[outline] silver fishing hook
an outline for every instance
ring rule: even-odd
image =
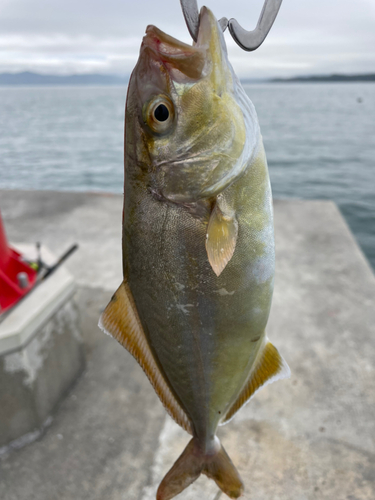
[[[180,0],[180,2],[185,20],[190,34],[195,42],[197,42],[199,27],[199,11],[198,7],[197,0]],[[224,17],[218,21],[223,31],[224,32],[228,26],[228,19]]]
[[[276,18],[282,2],[282,0],[265,0],[265,2],[256,27],[253,31],[248,31],[242,28],[240,24],[234,19],[229,19],[229,29],[232,36],[235,41],[240,47],[246,51],[252,51],[257,49],[262,44],[269,32]]]
[[[234,18],[228,20],[224,17],[218,21],[224,32],[228,26],[233,39],[244,51],[251,51],[255,50],[262,44],[269,32],[276,18],[282,2],[282,0],[265,0],[265,2],[256,27],[253,31],[246,31]],[[183,13],[188,29],[194,41],[197,41],[199,26],[199,13],[197,0],[180,0]]]

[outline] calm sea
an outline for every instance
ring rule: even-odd
[[[332,199],[337,203],[369,260],[375,269],[375,84],[256,84],[244,86],[257,110],[267,153],[274,198]],[[13,189],[37,189],[123,192],[123,123],[126,88],[117,87],[30,87],[16,88],[0,88],[0,188]]]

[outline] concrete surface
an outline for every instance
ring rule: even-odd
[[[268,334],[287,360],[292,370],[292,378],[266,387],[219,433],[222,442],[243,477],[246,487],[245,500],[375,500],[375,306],[375,277],[335,205],[329,202],[289,200],[275,202],[275,223],[277,254],[276,287]],[[155,498],[157,485],[190,438],[167,417],[143,372],[121,346],[98,330],[96,324],[100,312],[121,280],[121,197],[86,194],[0,191],[0,206],[10,241],[43,241],[59,255],[71,243],[78,241],[82,247],[67,264],[80,285],[78,301],[83,319],[82,325],[87,357],[87,369],[54,416],[53,420],[40,439],[18,450],[10,450],[0,460],[0,498],[6,500],[103,500],[147,500]],[[178,500],[198,499],[217,500],[217,487],[204,476],[180,496]]]
[[[75,287],[73,276],[62,266],[48,278],[42,282],[15,307],[7,312],[0,323],[0,453],[5,445],[17,446],[28,441],[38,434],[58,402],[63,398],[84,367],[84,355],[77,310],[74,300]],[[43,261],[50,266],[57,260],[44,246],[41,252]],[[15,247],[27,258],[33,258],[30,254],[36,249],[23,245]]]

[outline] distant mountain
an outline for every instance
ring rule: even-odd
[[[375,82],[375,73],[368,74],[355,74],[351,75],[337,74],[328,75],[306,76],[299,76],[291,78],[277,78],[269,80],[271,82],[304,82],[308,83],[331,82]]]
[[[268,79],[264,79],[246,78],[240,78],[241,83],[244,84],[255,84],[264,83],[269,81]]]
[[[0,73],[0,85],[40,85],[44,86],[65,85],[126,85],[128,81],[128,78],[114,75],[92,74],[81,74],[64,76],[39,74],[26,71],[27,72],[15,73]]]
[[[126,85],[128,82],[128,77],[124,77],[116,75],[92,74],[80,74],[63,76],[55,75],[46,75],[27,71],[18,73],[0,73],[0,86],[32,85],[39,86],[72,85]],[[375,73],[359,74],[350,75],[338,74],[310,76],[298,76],[290,78],[256,79],[241,78],[242,84],[257,83],[262,83],[266,82],[271,83],[285,82],[287,83],[300,82],[304,83],[337,82],[375,82]]]

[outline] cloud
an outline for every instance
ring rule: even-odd
[[[94,72],[129,74],[137,59],[146,24],[153,23],[168,33],[190,44],[191,40],[184,22],[178,0],[141,0],[137,3],[127,0],[17,0],[1,0],[0,37],[0,71],[14,71],[31,70],[47,73]],[[340,72],[375,72],[375,59],[373,48],[375,44],[375,2],[371,0],[357,0],[355,4],[350,0],[284,0],[279,15],[265,43],[254,53],[246,53],[239,48],[227,34],[228,49],[231,61],[240,76],[258,78],[278,76]],[[235,17],[247,29],[254,28],[263,4],[263,0],[237,0],[231,3],[223,0],[211,0],[206,3],[213,9],[218,18],[222,16]]]

